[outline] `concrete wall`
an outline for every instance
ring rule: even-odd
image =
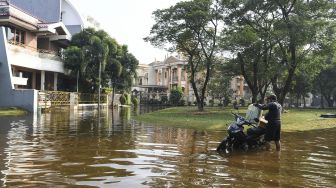
[[[60,20],[61,6],[61,0],[10,0],[10,3],[30,14],[42,20],[43,21],[50,23],[55,22],[59,22]]]
[[[27,32],[26,31],[25,40],[25,45],[29,47],[29,48],[36,49],[37,47],[37,37],[35,33]]]
[[[5,37],[5,32],[4,27],[0,27],[0,107],[10,107],[15,106],[27,109],[31,112],[36,113],[37,111],[37,97],[38,95],[36,90],[15,90],[12,80],[11,62],[11,58],[8,53],[8,45],[7,41]]]
[[[64,24],[65,25],[84,25],[84,22],[80,14],[76,9],[72,3],[67,0],[62,0],[61,3],[62,21]]]
[[[27,68],[46,71],[62,73],[64,73],[64,65],[63,63],[58,56],[52,55],[54,54],[38,53],[38,52],[23,48],[19,46],[12,45],[8,45],[8,54],[11,59],[11,64],[14,65]]]

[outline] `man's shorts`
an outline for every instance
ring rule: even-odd
[[[275,121],[273,122],[269,122],[267,126],[266,127],[265,137],[265,141],[280,141],[281,122],[279,121]]]

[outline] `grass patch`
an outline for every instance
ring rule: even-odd
[[[205,112],[198,112],[196,107],[177,107],[173,108],[169,108],[162,110],[145,114],[139,116],[135,116],[134,119],[139,121],[156,124],[156,125],[171,126],[176,127],[189,128],[199,130],[225,130],[229,124],[234,121],[231,111],[237,112],[229,108],[205,108]],[[331,113],[336,113],[335,110],[309,109],[292,109],[282,114],[282,131],[288,132],[299,131],[304,131],[318,129],[332,128],[336,128],[336,118],[320,118],[320,114]],[[246,109],[240,109],[239,113],[245,117]]]
[[[13,107],[9,107],[11,108],[0,108],[0,117],[7,116],[19,116],[26,115],[28,112],[26,110],[19,108]]]

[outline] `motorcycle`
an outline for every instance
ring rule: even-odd
[[[228,136],[221,142],[217,148],[217,152],[229,152],[233,150],[238,150],[247,151],[253,149],[255,149],[261,147],[267,142],[264,141],[265,127],[266,123],[268,122],[261,118],[257,118],[253,119],[253,121],[248,120],[241,116],[235,113],[231,113],[234,115],[235,121],[235,122],[229,125],[227,130],[228,132]],[[247,134],[244,133],[244,125],[253,126],[247,130]]]

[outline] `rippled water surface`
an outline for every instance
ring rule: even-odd
[[[296,133],[282,134],[282,143],[283,149],[280,155],[276,152],[257,151],[245,153],[234,153],[228,156],[222,156],[216,153],[215,149],[217,145],[225,135],[225,131],[211,132],[155,126],[136,122],[132,120],[129,110],[121,110],[119,111],[103,111],[99,119],[97,111],[81,111],[74,113],[62,111],[45,114],[36,119],[32,117],[14,118],[0,118],[0,157],[1,183],[3,187],[48,187],[52,186],[61,187],[91,186],[96,187],[223,187],[227,185],[231,187],[336,187],[336,129]]]

